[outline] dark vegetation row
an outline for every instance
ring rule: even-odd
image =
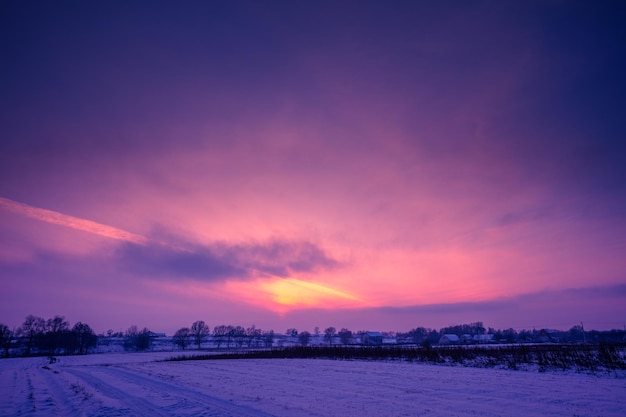
[[[409,347],[396,346],[362,347],[335,346],[307,347],[299,346],[276,349],[272,349],[204,355],[179,356],[166,361],[245,359],[324,359],[347,360],[402,360],[406,361],[439,364],[451,364],[480,367],[493,367],[515,369],[534,367],[540,371],[553,370],[600,371],[626,370],[626,343],[601,343],[592,345],[588,344],[509,345],[505,346]]]
[[[445,327],[439,330],[418,327],[406,332],[386,332],[352,331],[346,328],[337,329],[331,326],[321,331],[317,326],[312,333],[289,327],[283,335],[257,328],[253,325],[247,328],[229,325],[218,325],[211,328],[202,320],[196,321],[189,327],[181,327],[171,337],[132,325],[124,332],[114,332],[110,330],[98,336],[86,323],[78,322],[72,326],[63,316],[56,316],[47,320],[30,314],[20,327],[12,329],[0,322],[0,356],[8,357],[45,355],[80,354],[90,353],[97,348],[101,351],[120,348],[132,351],[146,351],[165,346],[168,350],[175,346],[182,351],[192,347],[199,350],[214,349],[255,350],[294,346],[306,347],[319,346],[331,348],[335,346],[352,347],[396,347],[419,346],[427,349],[433,346],[451,345],[458,346],[496,345],[506,350],[506,345],[547,343],[552,344],[585,344],[608,346],[618,346],[626,341],[626,330],[594,331],[585,331],[581,323],[566,331],[544,329],[518,332],[513,329],[499,330],[484,327],[482,322]],[[536,362],[540,365],[544,363],[543,357],[536,353]],[[511,363],[512,368],[518,362],[515,356]],[[438,361],[429,357],[416,360]],[[451,356],[444,361],[457,362]],[[549,353],[548,361],[556,354]],[[489,356],[482,355],[488,364]],[[437,355],[430,351],[427,355]]]

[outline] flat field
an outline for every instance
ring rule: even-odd
[[[21,358],[0,360],[0,416],[324,416],[565,416],[569,417],[592,416],[626,416],[626,378],[606,373],[591,375],[572,372],[536,372],[420,364],[400,361],[348,361],[317,359],[264,359],[156,362],[173,354],[161,353],[106,354],[61,357],[51,365],[47,358]]]

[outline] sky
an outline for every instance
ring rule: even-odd
[[[0,322],[17,328],[28,314],[86,322],[98,332],[124,330],[133,324],[169,334],[198,320],[276,330],[345,327],[355,330],[405,331],[420,326],[434,328],[478,321],[495,328],[570,328],[583,322],[586,328],[608,329],[626,326],[626,24],[626,5],[620,1],[295,1],[94,1],[8,1],[0,2],[0,281]]]

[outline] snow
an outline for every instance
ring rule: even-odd
[[[68,357],[60,357],[56,363],[50,364],[47,358],[20,358],[0,360],[0,415],[67,416],[133,416],[140,415],[169,416],[424,416],[626,416],[626,379],[606,373],[593,375],[570,372],[545,373],[420,364],[397,361],[340,361],[315,359],[227,360],[172,362],[155,362],[172,356],[172,352],[151,353],[118,353]]]

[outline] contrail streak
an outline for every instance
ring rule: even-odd
[[[0,197],[0,207],[13,212],[42,221],[50,223],[64,226],[94,234],[113,239],[126,241],[141,245],[145,245],[149,242],[146,237],[107,225],[45,209],[32,206],[4,198]]]

